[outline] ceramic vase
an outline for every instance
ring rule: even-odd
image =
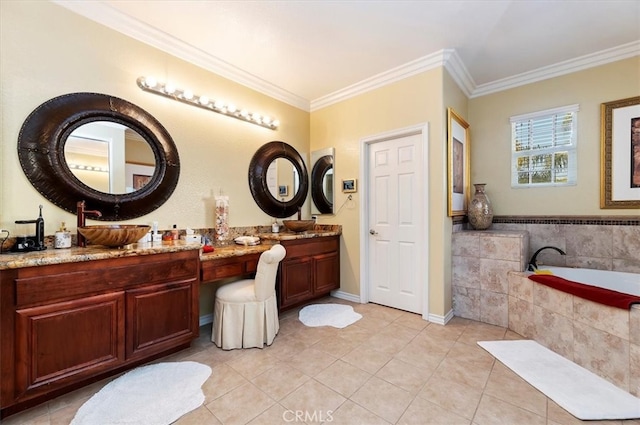
[[[486,184],[474,184],[475,189],[475,193],[470,201],[467,213],[469,222],[473,229],[478,230],[483,230],[487,229],[491,226],[493,217],[493,211],[491,203],[485,192],[485,188]]]

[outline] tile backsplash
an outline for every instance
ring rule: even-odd
[[[508,217],[504,216],[495,218],[491,230],[526,230],[529,234],[529,256],[541,247],[549,245],[562,249],[567,255],[563,256],[552,250],[547,250],[540,253],[537,263],[550,265],[640,273],[640,217],[520,217]]]

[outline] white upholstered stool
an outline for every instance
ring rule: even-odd
[[[213,327],[211,340],[219,347],[226,350],[241,348],[263,347],[265,343],[271,345],[279,329],[278,311],[275,288],[276,279],[279,262],[285,257],[286,251],[282,245],[276,244],[269,250],[262,253],[259,259],[255,279],[246,279],[221,286],[217,291],[215,297]]]

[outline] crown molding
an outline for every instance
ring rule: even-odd
[[[502,91],[532,83],[556,77],[603,65],[628,58],[640,55],[640,40],[632,42],[591,54],[586,55],[527,72],[488,83],[479,85],[472,91],[470,98],[478,97]]]
[[[64,0],[50,0],[54,3],[71,11],[160,50],[254,90],[302,110],[309,111],[309,101],[270,83],[250,73],[244,71],[203,51],[183,42],[168,34],[141,22],[115,9],[102,1],[94,1],[88,2]]]
[[[444,66],[459,87],[467,97],[470,97],[476,85],[472,77],[457,53],[454,49],[448,49],[444,51],[446,55],[444,62]]]
[[[311,101],[311,112],[345,100],[363,93],[377,89],[431,69],[444,66],[447,59],[458,56],[453,49],[445,49],[420,58],[378,74],[317,99]],[[455,74],[465,74],[466,70]],[[457,65],[451,65],[458,70]]]

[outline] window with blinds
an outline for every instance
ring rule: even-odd
[[[577,181],[577,120],[578,104],[564,107],[511,117],[512,135],[512,162],[511,185],[514,188],[575,185]]]

